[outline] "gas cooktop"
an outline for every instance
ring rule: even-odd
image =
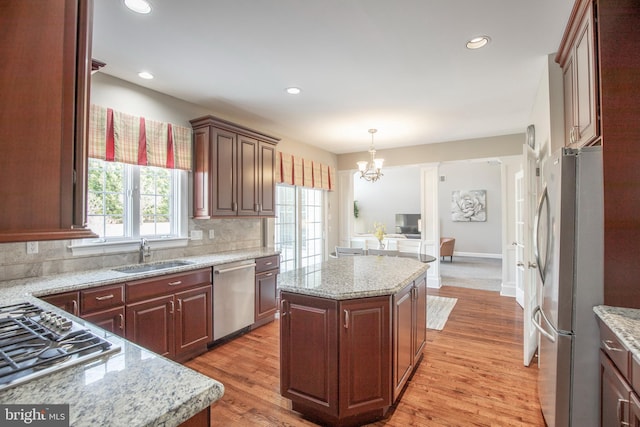
[[[27,302],[0,307],[0,391],[62,369],[119,351],[120,347],[88,330],[78,323],[66,317],[50,311],[46,311],[34,304]]]

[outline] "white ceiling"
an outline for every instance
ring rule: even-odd
[[[242,123],[243,118],[265,133],[313,145],[335,153],[366,151],[371,141],[368,128],[378,128],[374,145],[379,149],[525,132],[547,55],[557,50],[574,0],[151,0],[153,11],[147,15],[134,14],[124,7],[122,0],[95,0],[93,57],[107,63],[102,72],[211,109],[212,114]],[[465,48],[466,40],[485,33],[493,40],[486,48],[474,51]],[[155,74],[155,80],[145,81],[136,76],[142,69]],[[303,91],[298,97],[286,94],[285,88],[298,85]]]

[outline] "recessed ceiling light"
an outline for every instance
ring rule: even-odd
[[[480,36],[473,38],[466,43],[466,47],[469,49],[479,49],[485,46],[490,42],[490,38],[487,36]]]
[[[154,77],[151,73],[144,71],[140,72],[138,74],[139,77],[145,79],[149,79],[149,80],[154,78]]]
[[[145,0],[124,0],[125,6],[131,10],[137,13],[143,14],[147,14],[151,12],[151,6],[149,2]]]
[[[297,87],[290,87],[286,89],[287,93],[293,95],[297,95],[301,93],[301,89]]]

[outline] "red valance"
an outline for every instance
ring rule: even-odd
[[[178,169],[191,170],[192,164],[191,128],[156,121],[119,112],[109,108],[91,104],[89,130],[89,157],[110,161],[149,166],[154,166],[172,169]]]
[[[313,160],[295,156],[290,154],[279,152],[276,158],[277,162],[276,167],[276,183],[283,183],[310,188],[318,188],[333,191],[333,178],[335,175],[335,170],[329,166]]]

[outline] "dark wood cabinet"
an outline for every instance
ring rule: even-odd
[[[625,379],[619,372],[609,358],[602,351],[600,356],[601,364],[601,427],[628,425],[629,419],[629,408],[630,396],[632,392],[631,388]]]
[[[394,402],[398,398],[420,359],[426,342],[426,276],[423,275],[399,292],[393,296],[394,337],[393,342],[393,396]]]
[[[255,322],[253,328],[261,326],[274,320],[277,309],[277,277],[279,273],[279,255],[275,255],[256,259],[255,298]]]
[[[568,30],[558,55],[558,60],[563,70],[565,126],[565,146],[579,147],[592,143],[599,136],[598,97],[596,56],[595,45],[595,18],[593,10],[593,5],[589,2],[584,2],[583,7],[577,10]]]
[[[214,217],[247,216],[275,216],[275,147],[280,139],[210,116],[190,120],[193,128],[194,150],[194,179],[193,184],[194,218],[203,219]]]
[[[640,175],[640,152],[637,148],[640,137],[640,73],[640,38],[637,33],[640,26],[640,3],[636,0],[577,0],[575,4],[563,37],[556,59],[566,73],[569,60],[573,58],[575,81],[565,84],[565,92],[573,89],[573,94],[565,94],[565,105],[578,107],[579,112],[565,111],[569,118],[578,117],[572,124],[579,126],[577,146],[584,144],[601,144],[603,149],[604,207],[604,304],[611,306],[640,308],[640,295],[634,281],[640,274],[640,264],[636,260],[636,248],[640,239]],[[566,144],[571,146],[571,137],[567,135]],[[592,66],[585,65],[592,60]]]
[[[0,211],[0,242],[29,241],[96,237],[85,225],[86,148],[88,127],[89,90],[93,4],[91,0],[53,0],[39,3],[36,9],[30,1],[8,0],[0,4],[0,27],[4,29],[0,43],[0,56],[6,59],[0,69],[0,84],[3,102],[0,117],[0,139],[3,153],[0,157],[0,198],[4,207]]]
[[[281,298],[281,394],[292,400],[292,408],[322,423],[337,425],[347,420],[352,423],[357,420],[370,421],[383,416],[391,403],[391,309],[389,296],[340,301],[283,292]]]
[[[60,293],[41,297],[39,298],[73,315],[78,316],[80,315],[80,308],[79,303],[80,299],[79,292],[75,291]]]
[[[126,338],[159,354],[178,361],[184,361],[203,353],[207,350],[207,344],[212,341],[212,293],[211,268],[184,273],[179,273],[135,281],[126,284]]]
[[[116,284],[81,290],[80,293],[80,316],[84,319],[101,327],[104,329],[124,337],[126,329],[124,299],[124,284]]]

